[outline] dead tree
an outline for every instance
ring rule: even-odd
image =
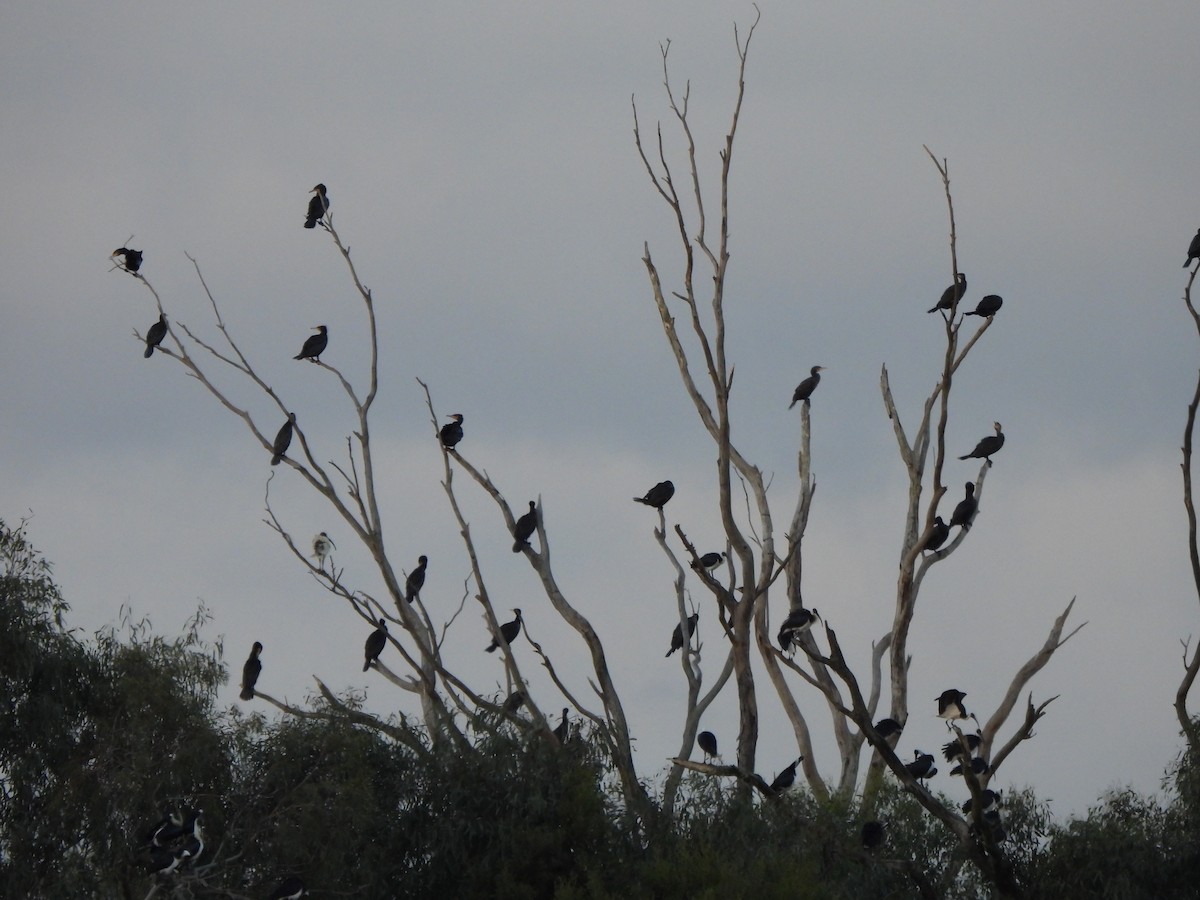
[[[1194,586],[1200,599],[1200,546],[1197,534],[1197,519],[1193,490],[1193,448],[1197,411],[1200,406],[1200,375],[1193,396],[1187,408],[1182,450],[1183,499],[1188,521],[1188,547]],[[1200,730],[1188,710],[1187,704],[1190,692],[1200,670],[1200,641],[1193,645],[1189,639],[1182,642],[1184,674],[1178,687],[1174,703],[1177,718],[1190,750],[1194,753],[1200,750]],[[1200,267],[1192,267],[1185,285],[1183,301],[1200,335],[1200,314],[1193,303],[1192,290]]]

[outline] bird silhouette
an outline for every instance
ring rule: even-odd
[[[791,402],[788,408],[789,410],[795,406],[799,401],[808,401],[818,385],[821,379],[820,373],[825,368],[821,366],[813,366],[810,371],[810,376],[804,380],[795,388]]]
[[[448,417],[454,421],[443,426],[438,433],[443,447],[448,450],[452,449],[463,439],[464,435],[462,424],[464,418],[462,414],[453,414]]]
[[[255,687],[262,670],[260,655],[263,649],[263,645],[256,641],[253,645],[250,654],[243,667],[240,697],[241,700],[246,701],[252,700],[255,696]]]
[[[328,330],[326,325],[319,325],[314,327],[318,333],[308,337],[305,341],[299,354],[293,358],[297,360],[306,359],[312,361],[317,361],[328,345]]]
[[[633,501],[661,510],[674,494],[675,488],[672,482],[668,480],[659,483],[646,492],[642,498],[634,497]]]
[[[995,434],[981,439],[970,453],[959,457],[960,460],[975,458],[985,459],[991,462],[990,457],[1001,449],[1005,442],[1005,437],[1001,429],[1001,423],[995,421],[993,425]]]
[[[306,220],[304,224],[305,229],[314,229],[319,220],[326,215],[330,206],[326,186],[322,184],[318,184],[309,192],[314,193],[308,204]]]
[[[525,547],[529,546],[529,539],[537,529],[538,517],[536,502],[531,500],[529,504],[529,511],[516,520],[513,530],[514,543],[512,549],[514,553],[518,553]]]
[[[143,251],[122,247],[114,251],[112,256],[121,256],[123,259],[122,267],[126,270],[132,273],[137,273],[143,261]]]
[[[962,527],[964,531],[969,529],[977,510],[978,502],[974,495],[976,486],[971,482],[966,482],[965,487],[965,498],[957,504],[953,512],[949,525],[951,527],[957,525]]]
[[[363,672],[368,671],[372,663],[376,661],[386,646],[388,632],[386,620],[380,617],[377,627],[367,638],[364,645],[364,659]]]
[[[522,614],[520,609],[512,609],[516,617],[511,621],[500,625],[500,633],[506,645],[510,645],[516,638],[520,632],[522,621]],[[499,639],[493,638],[492,643],[486,648],[486,652],[491,653],[495,651],[499,646]]]
[[[1184,268],[1188,268],[1194,259],[1200,258],[1200,230],[1198,230],[1196,235],[1192,239],[1189,245],[1187,258],[1183,266]],[[138,262],[140,265],[140,254],[138,254]],[[135,267],[132,271],[136,271]]]
[[[167,333],[167,324],[165,314],[160,314],[158,321],[152,324],[147,331],[145,339],[146,348],[144,354],[144,358],[149,358],[153,355],[155,348],[159,346]]]
[[[683,647],[685,643],[681,630],[681,626],[677,624],[674,629],[671,639],[670,648],[664,656],[668,657]],[[698,619],[698,613],[693,613],[687,620],[688,636],[689,640],[694,633]]]
[[[952,310],[964,295],[967,287],[967,279],[965,273],[959,271],[955,277],[955,284],[945,289],[937,305],[926,312],[933,313],[939,310]]]
[[[972,315],[990,318],[1002,307],[1003,303],[1002,297],[998,295],[993,294],[982,297],[975,310],[965,313],[966,317]]]
[[[272,466],[278,465],[284,457],[292,439],[296,417],[295,413],[289,413],[287,420],[277,433],[272,446],[273,454],[271,461]]]
[[[418,560],[418,566],[407,576],[405,588],[405,596],[408,603],[412,603],[419,595],[420,591],[424,584],[426,576],[426,571],[428,560],[427,556],[421,555]]]
[[[717,740],[716,735],[709,731],[701,731],[697,737],[697,743],[707,758],[715,758],[719,756]]]

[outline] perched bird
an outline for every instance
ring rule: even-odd
[[[942,751],[944,759],[949,762],[964,755],[964,751],[961,743],[957,738],[943,745]],[[974,754],[978,749],[982,742],[982,737],[980,733],[964,734],[967,745],[969,754]]]
[[[821,366],[813,366],[810,370],[810,376],[802,381],[795,389],[793,395],[792,400],[788,408],[789,410],[795,406],[799,401],[808,401],[818,385],[820,381],[821,377],[819,373],[825,368]]]
[[[697,561],[693,563],[693,568],[699,569],[702,568],[707,571],[711,572],[724,561],[726,554],[723,552],[709,552],[701,556]]]
[[[1002,307],[1003,301],[1002,297],[998,295],[993,294],[982,297],[975,310],[965,313],[966,316],[975,315],[989,318],[995,315],[998,310]]]
[[[294,425],[296,421],[296,415],[289,412],[287,420],[277,433],[272,447],[273,453],[271,461],[271,466],[278,465],[283,458],[292,440]]]
[[[943,293],[937,305],[926,312],[931,313],[944,309],[951,311],[964,295],[967,287],[967,279],[965,273],[959,271],[955,277],[955,284],[947,288]]]
[[[269,900],[300,900],[306,893],[305,883],[298,876],[288,876],[283,879],[275,890],[270,896]]]
[[[128,271],[132,273],[138,272],[143,260],[143,255],[142,251],[121,247],[114,251],[111,255],[115,257],[119,255],[123,257],[123,267]]]
[[[304,226],[308,230],[316,227],[318,220],[325,216],[330,206],[330,202],[327,195],[327,190],[325,184],[317,184],[310,192],[315,194],[309,201],[306,220]]]
[[[529,539],[537,529],[538,515],[535,501],[530,500],[529,505],[529,511],[517,519],[514,525],[513,533],[514,539],[513,552],[518,553],[525,547],[529,546]]]
[[[320,568],[323,570],[324,562],[330,553],[331,549],[336,549],[336,546],[326,532],[321,532],[312,539],[312,547],[313,553],[310,555],[317,560]]]
[[[875,723],[874,727],[879,736],[885,740],[894,735],[900,734],[903,730],[904,725],[891,718],[884,718]]]
[[[506,645],[510,645],[516,638],[519,635],[522,623],[522,614],[520,609],[512,609],[516,617],[511,621],[500,625],[500,635]],[[499,638],[493,638],[492,643],[486,648],[486,652],[490,653],[495,651],[499,646]]]
[[[969,764],[971,769],[976,776],[984,775],[988,770],[988,765],[986,760],[981,757],[972,757]],[[964,769],[963,763],[959,763],[948,773],[952,776],[962,776]]]
[[[957,504],[952,514],[949,527],[960,525],[964,531],[969,529],[977,509],[978,502],[974,496],[976,486],[971,482],[966,482],[965,487],[965,498]]]
[[[770,785],[770,789],[776,793],[780,793],[792,787],[796,778],[796,772],[798,764],[804,759],[802,755],[779,773]]]
[[[799,637],[810,629],[815,621],[820,618],[817,610],[800,607],[789,613],[780,628],[777,637],[782,651],[787,652],[796,644]]]
[[[980,792],[980,806],[979,811],[983,813],[987,813],[996,807],[1000,801],[1001,797],[1000,792],[989,789],[986,789]],[[970,798],[962,804],[962,812],[969,813],[975,805],[974,799]]]
[[[717,740],[716,736],[710,731],[703,731],[698,734],[697,739],[698,745],[707,758],[715,758],[719,756]]]
[[[568,708],[563,708],[561,723],[553,729],[553,734],[560,744],[565,743],[568,737],[570,729],[568,718]]]
[[[151,325],[146,334],[145,339],[146,349],[144,353],[144,358],[149,358],[153,355],[155,348],[159,346],[165,337],[167,332],[167,324],[165,314],[160,314],[158,321]]]
[[[205,844],[202,823],[204,814],[198,810],[192,810],[184,823],[185,835],[181,845],[176,851],[176,856],[190,863],[194,862],[203,852]]]
[[[377,627],[367,638],[364,645],[364,659],[363,672],[368,671],[372,663],[376,661],[386,646],[388,631],[385,619],[379,618]]]
[[[454,421],[443,426],[440,430],[439,434],[441,442],[444,448],[448,450],[452,449],[463,439],[464,435],[462,424],[464,417],[460,414],[453,414],[448,417]]]
[[[664,656],[668,657],[684,646],[685,642],[681,631],[681,627],[678,623],[674,629],[671,639],[670,648]],[[695,613],[687,618],[688,640],[694,633],[698,619],[698,613]]]
[[[935,759],[933,755],[925,753],[919,750],[914,750],[914,761],[906,764],[906,768],[915,779],[922,780],[930,778],[937,774],[937,770],[935,766]]]
[[[951,727],[952,720],[963,719],[969,717],[963,704],[966,694],[956,689],[947,689],[937,698],[938,708],[938,716],[947,720],[947,728]]]
[[[305,341],[299,354],[293,358],[297,360],[305,359],[317,361],[328,345],[328,330],[326,325],[315,326],[316,334],[308,337]]]
[[[640,498],[635,497],[633,501],[661,510],[666,503],[670,500],[675,491],[674,484],[668,480],[659,483],[646,492],[644,496]]]
[[[252,700],[255,695],[255,686],[263,667],[260,659],[260,655],[263,649],[263,645],[256,641],[253,645],[249,656],[244,664],[241,685],[240,699],[244,701]]]
[[[930,535],[923,546],[921,551],[926,551],[933,552],[940,548],[945,542],[949,536],[950,526],[944,522],[941,516],[936,516],[934,522]]]
[[[874,820],[864,822],[861,832],[861,840],[863,848],[869,851],[874,850],[883,845],[886,837],[886,823]]]
[[[509,713],[515,713],[525,703],[526,699],[524,692],[518,689],[509,694],[502,706],[503,711]]]
[[[183,834],[183,817],[177,812],[173,810],[165,810],[162,818],[148,829],[145,836],[145,844],[150,847],[167,847],[170,843]]]
[[[405,596],[408,603],[412,603],[419,595],[421,589],[424,585],[428,560],[427,556],[421,555],[418,560],[418,566],[407,576],[405,588]]]
[[[1189,245],[1187,259],[1182,267],[1188,268],[1194,259],[1200,258],[1200,230],[1198,230],[1196,235],[1192,239]],[[140,264],[140,254],[138,254],[138,261]]]
[[[990,457],[1001,449],[1005,442],[1005,437],[1001,429],[1001,423],[994,421],[993,426],[995,434],[981,439],[970,453],[959,457],[960,461],[972,458],[978,458],[987,459],[990,463]]]

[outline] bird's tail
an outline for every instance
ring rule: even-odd
[[[255,695],[253,689],[243,688],[239,695],[241,700],[248,701],[253,699]]]
[[[935,307],[928,310],[927,313],[932,313],[937,312],[940,307],[936,306]]]
[[[789,404],[788,410],[792,409],[795,406],[798,401],[794,400]]]
[[[497,649],[498,645],[497,643],[493,642],[493,644],[487,648],[485,652],[492,653]]]
[[[513,543],[512,552],[517,553],[521,551],[524,546],[527,546],[527,542],[521,541],[517,541]]]
[[[153,355],[154,351],[154,347],[148,345],[144,353],[144,358],[149,358]]]
[[[362,672],[367,672],[369,669],[372,661],[368,659],[369,660],[365,661]]]
[[[960,455],[959,460],[965,460],[969,458],[970,458],[970,454],[967,455],[961,456]]]

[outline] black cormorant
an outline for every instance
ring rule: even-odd
[[[309,192],[314,193],[308,204],[307,216],[304,227],[308,229],[315,228],[317,223],[327,212],[330,206],[330,202],[327,195],[327,190],[325,184],[318,184]]]
[[[304,882],[298,876],[290,876],[283,879],[268,900],[299,900],[305,895],[306,891]]]
[[[685,642],[681,631],[681,627],[678,623],[673,630],[671,639],[670,648],[664,656],[668,657],[683,647]],[[695,613],[688,617],[687,622],[688,636],[689,640],[694,633],[698,620],[698,613]]]
[[[864,823],[861,832],[861,841],[864,849],[871,851],[876,849],[883,845],[886,835],[886,824],[876,820],[872,820]]]
[[[935,759],[933,755],[925,753],[919,750],[914,750],[914,761],[906,764],[906,768],[915,779],[921,780],[930,778],[937,774],[937,770],[935,766]]]
[[[1002,448],[1005,441],[1005,437],[1001,429],[1001,423],[993,422],[995,434],[981,439],[970,453],[959,457],[960,461],[972,458],[978,458],[987,459],[990,463],[990,457]]]
[[[142,251],[121,247],[114,251],[112,256],[122,255],[123,259],[123,268],[132,273],[138,272],[143,260],[143,255]]]
[[[709,552],[701,556],[697,561],[693,563],[693,567],[698,569],[702,568],[707,571],[712,571],[724,561],[726,554],[723,552]]]
[[[1003,301],[1001,296],[992,294],[984,296],[977,305],[975,310],[965,313],[966,316],[975,315],[989,318],[995,315],[997,311],[1001,308]]]
[[[263,649],[263,645],[256,641],[253,645],[249,656],[244,665],[241,686],[240,699],[244,701],[252,700],[255,696],[255,686],[263,667],[260,659],[260,655]]]
[[[950,526],[944,522],[941,516],[936,516],[929,536],[921,550],[932,552],[940,548],[945,542],[949,534]]]
[[[950,728],[953,720],[968,718],[968,714],[963,704],[966,694],[956,689],[947,689],[937,698],[938,708],[938,716],[947,720],[947,727]]]
[[[903,730],[903,725],[892,718],[884,718],[875,723],[874,727],[879,736],[885,740],[894,735],[900,734]]]
[[[388,630],[385,618],[379,618],[377,627],[367,638],[364,645],[364,660],[363,673],[371,667],[372,662],[376,661],[386,646]]]
[[[795,644],[800,636],[811,628],[815,620],[819,619],[819,613],[815,608],[811,609],[800,607],[791,611],[780,627],[777,638],[782,651],[788,652]]]
[[[775,793],[780,793],[792,787],[796,778],[796,772],[798,764],[803,760],[803,755],[780,772],[770,785],[770,789]]]
[[[818,385],[820,381],[821,377],[819,373],[825,368],[821,366],[813,366],[810,371],[810,376],[802,381],[795,389],[793,395],[792,400],[788,408],[789,410],[801,401],[808,401]]]
[[[634,497],[632,500],[660,510],[671,498],[675,491],[674,485],[669,479],[654,485],[642,498]]]
[[[330,553],[331,549],[336,549],[336,546],[326,532],[321,532],[317,535],[313,537],[312,544],[313,553],[310,555],[318,561],[319,568],[323,570],[324,562]]]
[[[288,419],[278,432],[274,440],[272,448],[273,454],[271,461],[272,466],[277,465],[280,463],[290,445],[293,434],[293,428],[296,421],[296,415],[293,413],[288,413]]]
[[[719,756],[717,740],[716,735],[709,731],[701,731],[697,737],[697,743],[706,756],[706,758],[715,758]]]
[[[529,546],[529,539],[537,529],[538,516],[535,501],[530,500],[529,505],[529,511],[517,519],[514,525],[513,533],[514,539],[513,552],[518,553],[525,547]]]
[[[969,530],[972,521],[977,510],[977,501],[974,495],[976,486],[971,482],[966,482],[965,487],[965,498],[957,504],[952,514],[949,526],[959,525],[965,530]]]
[[[522,622],[522,614],[520,609],[512,609],[516,617],[511,621],[500,625],[500,634],[506,644],[510,645],[520,633]],[[493,638],[492,643],[486,648],[486,652],[490,653],[495,651],[499,646],[499,639]]]
[[[561,744],[565,743],[569,735],[570,728],[568,718],[568,708],[563,708],[562,715],[562,719],[559,725],[554,728],[552,733],[559,742]]]
[[[326,325],[315,326],[316,334],[308,337],[305,341],[299,354],[293,358],[297,360],[304,359],[319,361],[319,358],[326,348],[328,343],[328,330]]]
[[[405,587],[405,596],[408,603],[412,603],[419,595],[421,589],[424,585],[428,560],[427,556],[421,555],[418,560],[418,566],[407,576]]]
[[[951,311],[964,295],[967,287],[967,279],[965,273],[959,271],[956,275],[956,283],[945,290],[936,306],[928,310],[929,314],[943,309]]]
[[[463,415],[459,414],[453,414],[448,417],[454,421],[445,425],[440,429],[439,434],[442,445],[447,450],[453,449],[463,438],[464,434],[462,427]]]
[[[510,713],[515,713],[525,702],[526,698],[523,691],[518,689],[509,694],[502,707],[503,711]]]
[[[146,334],[145,339],[146,349],[144,353],[144,358],[150,358],[153,354],[155,349],[162,341],[165,337],[167,332],[167,324],[165,314],[160,314],[158,321],[151,325]]]
[[[1188,268],[1194,259],[1200,258],[1200,230],[1198,230],[1196,235],[1192,239],[1189,245],[1187,259],[1182,267]],[[138,254],[138,260],[140,264],[140,254]]]

